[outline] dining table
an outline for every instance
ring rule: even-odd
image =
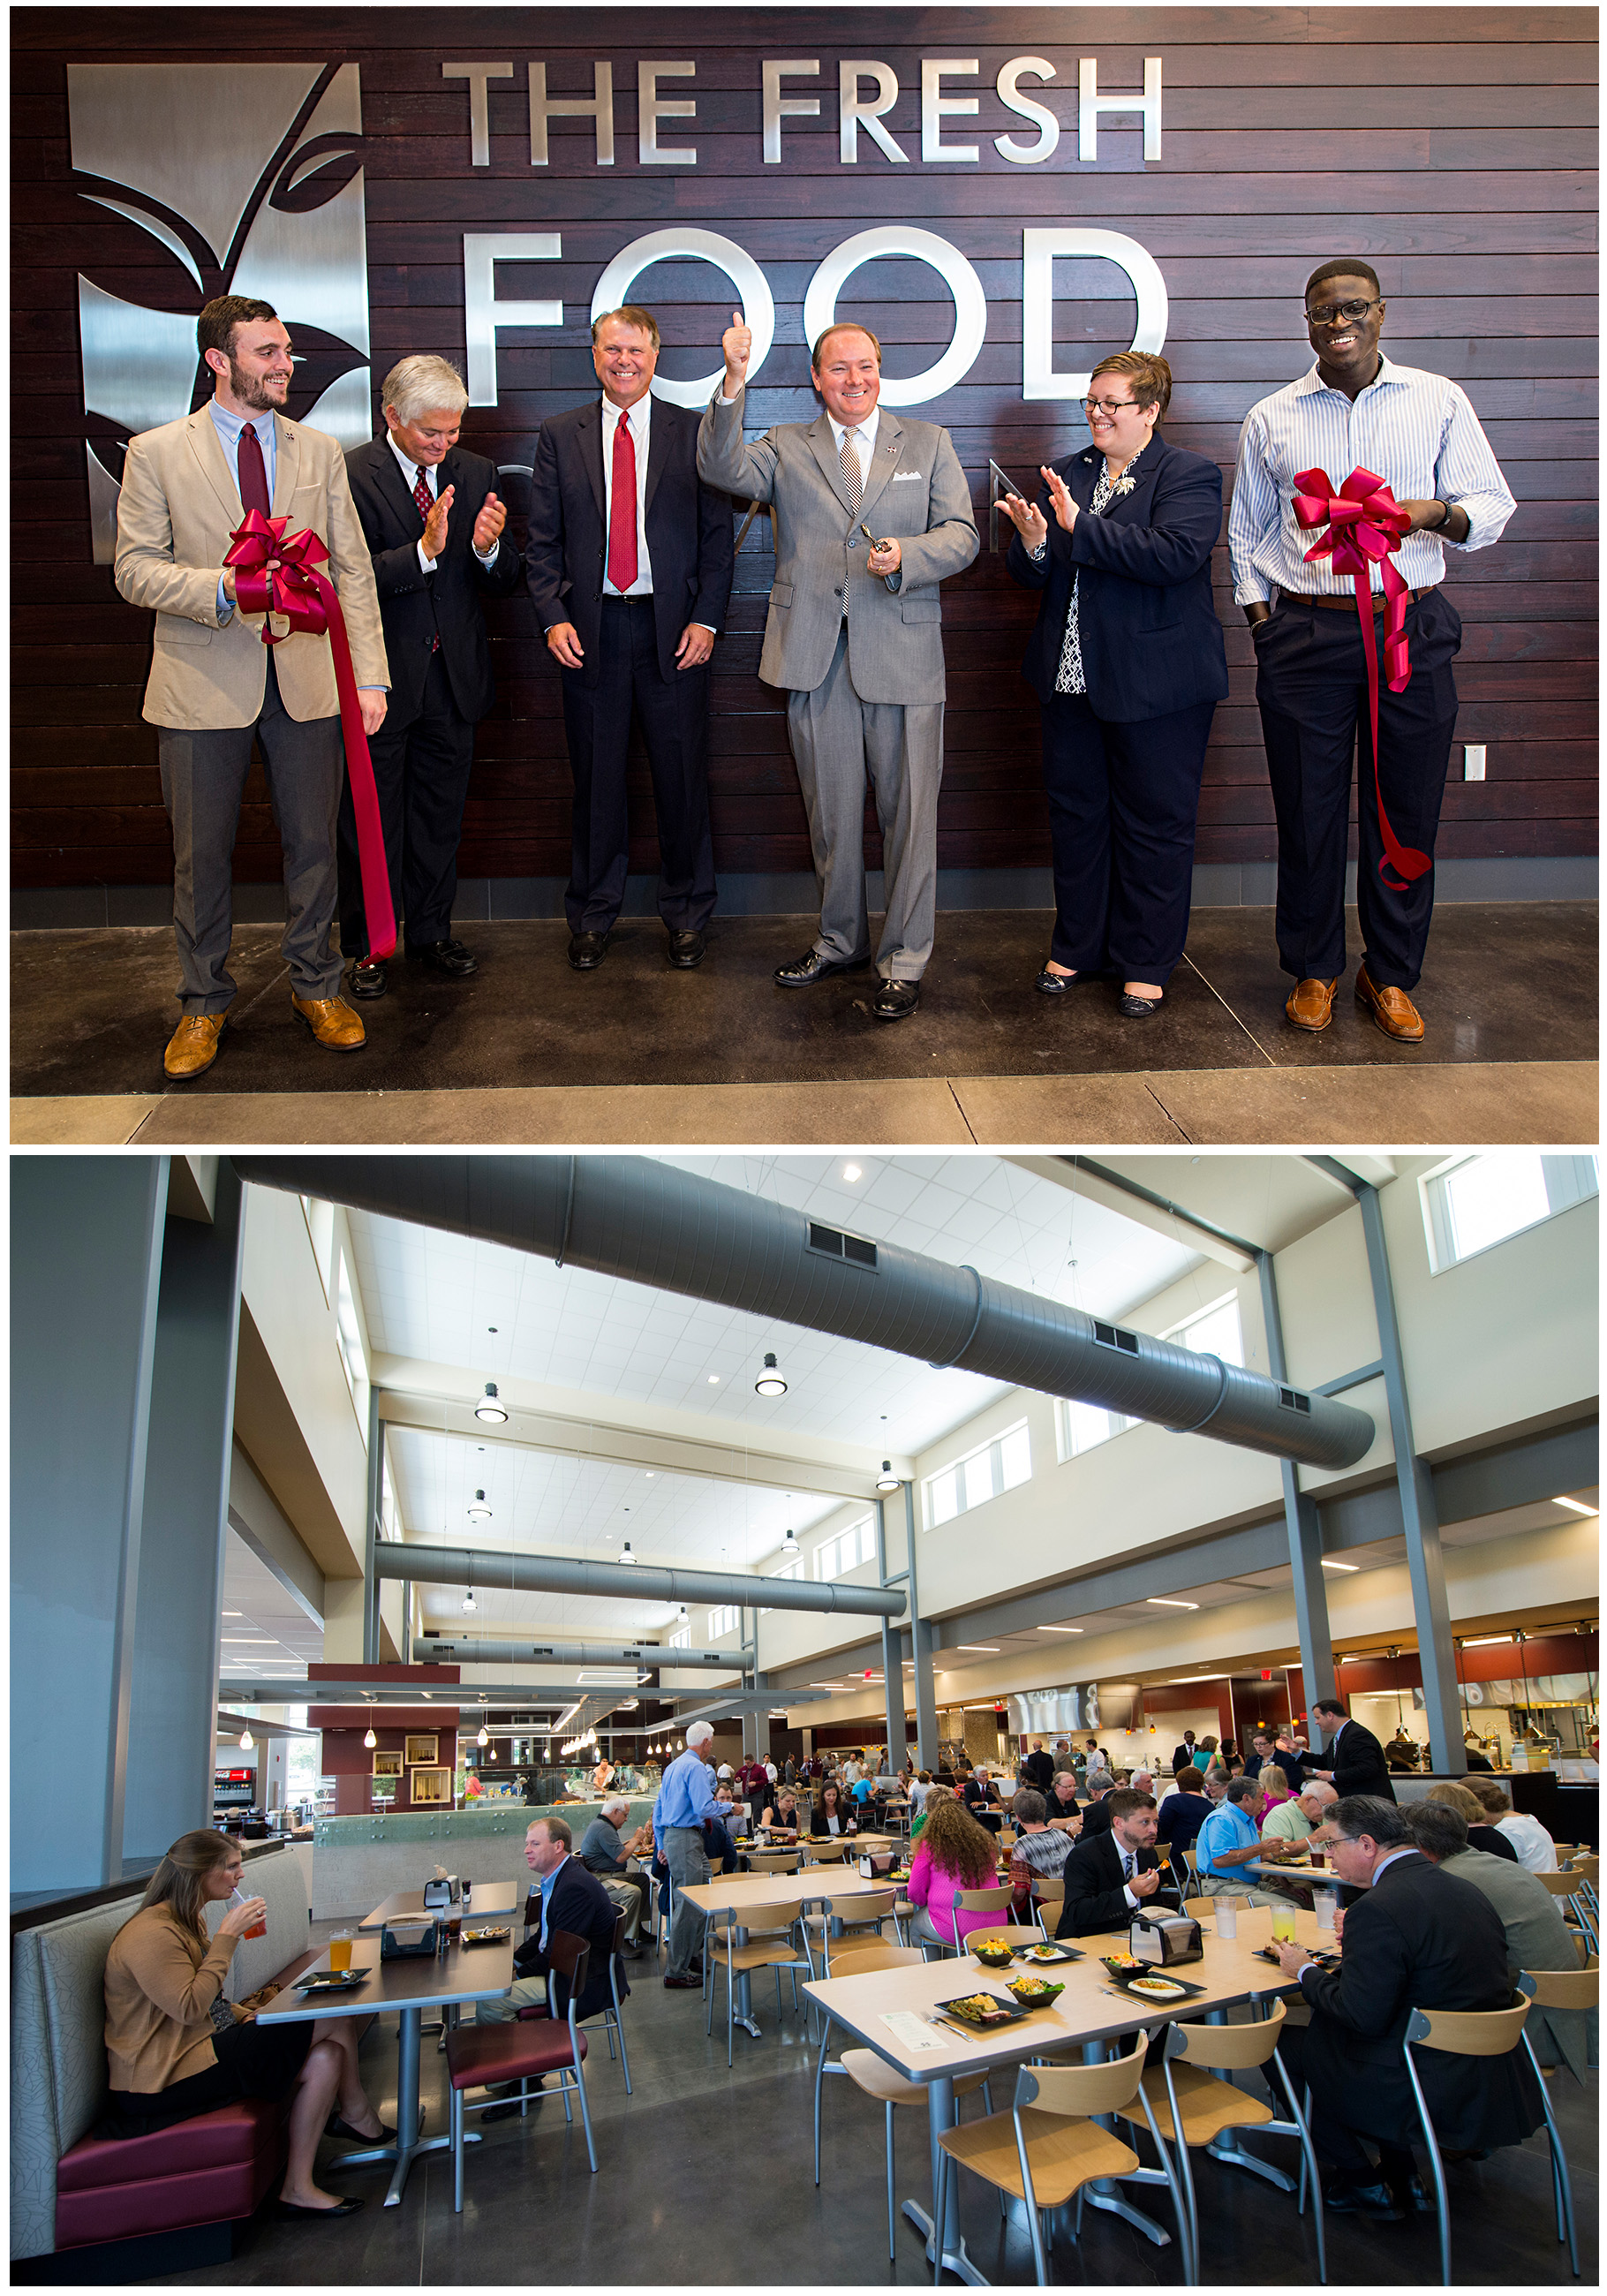
[[[457,1900],[447,1906],[425,1907],[422,1889],[394,1891],[358,1923],[359,1931],[377,1931],[392,1921],[414,1922],[460,1915],[471,1927],[484,1917],[509,1915],[521,1908],[524,1893],[518,1882],[485,1882],[474,1886],[470,1904],[466,1906]]]
[[[1295,1982],[1263,1954],[1270,1945],[1273,1908],[1240,1908],[1234,1939],[1219,1938],[1209,1918],[1201,1921],[1201,1960],[1152,1972],[1200,1988],[1172,2007],[1133,1997],[1111,1977],[1099,1956],[1126,1950],[1126,1931],[1070,1939],[1084,1957],[1042,1970],[1065,1988],[1052,2005],[992,2031],[966,2030],[940,2021],[940,2005],[979,1990],[1001,1991],[1002,1978],[968,1956],[808,1981],[803,1989],[827,2015],[900,2075],[926,2087],[933,2206],[906,2198],[902,2213],[923,2233],[929,2259],[972,2285],[988,2284],[967,2251],[958,2226],[958,2176],[947,2178],[944,2224],[934,2224],[939,2137],[955,2120],[955,2082],[957,2077],[1017,2067],[1035,2056],[1078,2051],[1086,2063],[1103,2061],[1109,2043],[1177,2019],[1226,2022],[1229,2009],[1296,1991]],[[1168,2245],[1172,2234],[1117,2189],[1123,2183],[1165,2181],[1160,2170],[1142,2169],[1086,2187],[1086,2204],[1120,2216],[1157,2245]],[[1286,2190],[1295,2187],[1284,2172],[1236,2142],[1217,2141],[1208,2149],[1218,2161],[1253,2171]],[[1316,1950],[1332,1950],[1332,1934],[1319,1931],[1314,1912],[1294,1908],[1297,1942]]]
[[[514,1980],[515,1926],[508,1922],[504,1939],[480,1946],[454,1945],[441,1954],[382,1959],[381,1937],[363,1933],[351,1941],[350,1968],[364,1972],[364,1981],[343,1992],[319,1994],[297,1989],[302,1980],[332,1969],[327,1948],[317,1963],[256,2013],[260,2026],[336,2017],[368,2017],[394,2011],[398,2014],[396,2143],[351,2149],[330,2162],[327,2174],[377,2161],[394,2164],[383,2205],[399,2205],[413,2161],[422,2153],[451,2149],[450,2135],[423,2138],[420,2095],[420,2056],[422,2012],[426,2009],[459,2010],[468,2005],[507,1997]],[[478,2142],[478,2131],[463,2139]]]
[[[766,1873],[717,1876],[706,1883],[688,1884],[677,1896],[707,1915],[726,1915],[738,1945],[747,1942],[747,1932],[742,1923],[742,1911],[760,1906],[795,1905],[800,1912],[811,1905],[824,1904],[893,1887],[889,1879],[871,1880],[846,1863],[810,1866],[791,1874]],[[756,2040],[764,2037],[752,2012],[750,1972],[734,1972],[736,1997],[733,2019]]]

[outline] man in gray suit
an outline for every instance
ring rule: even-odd
[[[782,987],[803,987],[872,961],[865,884],[863,815],[868,774],[883,837],[887,912],[874,962],[881,980],[873,1010],[890,1021],[913,1014],[935,935],[937,802],[941,774],[945,678],[938,583],[972,562],[980,546],[967,486],[947,432],[939,425],[880,414],[881,346],[870,330],[841,322],[825,331],[812,349],[812,378],[825,409],[813,423],[777,425],[750,447],[742,440],[743,390],[752,338],[739,312],[722,339],[726,373],[701,424],[698,472],[705,483],[775,509],[776,561],[758,676],[789,693],[789,735],[808,816],[814,861],[822,890],[821,929],[810,951],[774,975]]]

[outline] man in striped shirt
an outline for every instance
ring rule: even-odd
[[[1465,393],[1452,381],[1390,361],[1378,348],[1386,311],[1373,268],[1349,256],[1321,266],[1307,283],[1304,314],[1316,364],[1304,378],[1253,406],[1242,433],[1228,529],[1234,594],[1253,630],[1259,702],[1279,833],[1276,930],[1281,966],[1297,983],[1284,1007],[1291,1023],[1309,1030],[1325,1029],[1346,959],[1344,900],[1351,762],[1361,729],[1357,903],[1365,953],[1357,978],[1357,1000],[1391,1038],[1416,1042],[1424,1029],[1409,993],[1420,980],[1432,906],[1432,867],[1404,886],[1387,864],[1373,780],[1365,664],[1353,581],[1304,554],[1319,535],[1300,529],[1292,510],[1296,473],[1321,468],[1337,488],[1359,466],[1383,479],[1412,523],[1393,561],[1411,591],[1405,615],[1412,675],[1405,693],[1391,694],[1384,679],[1382,571],[1371,568],[1373,626],[1380,664],[1378,775],[1383,808],[1400,845],[1432,856],[1458,704],[1451,666],[1461,642],[1461,619],[1441,589],[1445,545],[1470,552],[1496,541],[1516,505]]]

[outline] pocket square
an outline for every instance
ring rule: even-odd
[[[920,480],[924,474],[913,471],[898,471],[893,474],[893,482],[898,482],[904,480]]]

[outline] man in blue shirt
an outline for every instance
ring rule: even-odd
[[[719,1823],[727,1807],[717,1800],[713,1773],[702,1753],[714,1734],[708,1723],[693,1723],[686,1732],[685,1751],[666,1767],[653,1812],[653,1833],[668,1867],[674,1891],[675,1913],[669,1936],[669,1965],[663,1982],[668,1989],[701,1988],[701,1972],[694,1972],[694,1961],[700,1961],[704,1916],[681,1896],[685,1888],[708,1882],[712,1878],[702,1827],[706,1817]]]
[[[1221,1800],[1201,1824],[1194,1844],[1198,1876],[1202,1891],[1210,1895],[1227,1893],[1246,1896],[1251,1904],[1272,1906],[1283,1902],[1278,1896],[1250,1886],[1250,1878],[1237,1870],[1260,1855],[1259,1819],[1267,1802],[1258,1783],[1247,1776],[1230,1779]]]

